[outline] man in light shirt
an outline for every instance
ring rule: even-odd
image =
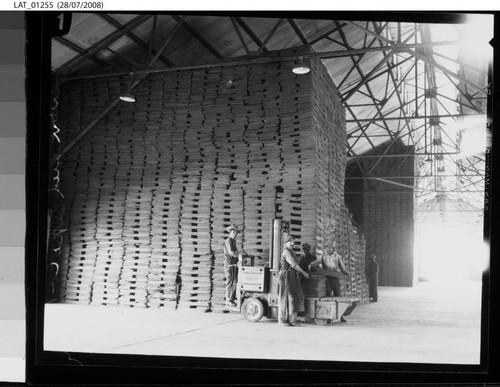
[[[349,274],[344,264],[340,255],[335,251],[336,244],[334,241],[331,245],[327,246],[325,252],[316,260],[309,264],[309,271],[315,267],[320,266],[325,270],[332,271],[338,273]],[[327,276],[327,295],[328,297],[332,296],[337,297],[341,295],[340,288],[340,282],[339,277]]]

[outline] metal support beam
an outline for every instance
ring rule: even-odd
[[[348,156],[347,159],[362,158],[370,158],[387,157],[391,158],[402,157],[414,156],[445,155],[457,155],[460,153],[458,152],[444,152],[434,153],[428,152],[430,153],[422,153],[400,154],[389,154],[367,155]]]
[[[58,36],[53,36],[52,39],[73,50],[77,52],[81,55],[85,55],[89,52],[88,51],[68,40],[62,37]],[[115,68],[115,67],[117,67],[112,64],[105,61],[94,54],[90,56],[90,59],[102,66],[107,66]]]
[[[85,135],[121,100],[116,98],[83,130],[78,134],[76,138],[71,141],[62,151],[60,155],[61,157],[66,153]],[[184,17],[182,17],[178,23],[164,43],[161,48],[151,60],[148,64],[148,66],[152,66],[156,60],[161,57],[161,54],[183,23]],[[141,74],[137,80],[130,85],[130,89],[132,89],[148,75],[147,73],[145,74]]]
[[[335,21],[336,26],[339,28],[339,33],[341,37],[344,44],[343,45],[349,49],[351,49],[346,36],[338,21]],[[351,56],[351,59],[356,69],[362,78],[365,76],[358,62]],[[368,83],[367,82],[366,88],[372,100],[375,100],[375,97]],[[384,108],[385,103],[380,106],[376,106],[379,115],[383,118],[385,116],[382,112],[383,106]],[[387,124],[384,121],[384,127],[388,134],[391,139],[393,138],[393,134],[390,130]]]
[[[233,16],[232,18],[231,16],[230,20],[239,38],[241,43],[244,48],[247,55],[251,52],[250,51],[242,35],[237,23],[236,22]]]
[[[370,79],[386,61],[390,59],[397,52],[395,48],[402,43],[398,43],[395,47],[391,47],[388,53],[384,53],[384,59],[375,65],[369,73],[365,78],[361,80],[361,82],[349,91],[348,91],[346,95],[342,97],[342,102],[346,101],[362,86],[367,83]],[[376,36],[380,39],[387,41],[393,46],[393,43],[383,38],[377,33],[364,28],[352,22],[348,22],[348,23],[356,26]],[[409,35],[402,44],[406,45],[408,40],[412,38],[414,34]],[[406,52],[408,49],[405,49]]]
[[[338,30],[336,26],[333,26],[333,27],[316,37],[310,39],[310,44],[312,45],[326,38],[330,35],[334,33]],[[346,25],[345,22],[342,26]]]
[[[157,73],[173,71],[177,71],[199,69],[203,69],[241,65],[250,64],[256,64],[271,63],[290,60],[294,60],[297,55],[285,55],[277,57],[263,57],[248,59],[244,59],[225,62],[213,62],[199,65],[181,66],[173,66],[161,69],[135,69],[134,74],[147,73]],[[316,57],[324,59],[347,57],[366,51],[368,49],[356,49],[352,50],[343,50],[314,53],[313,52],[300,54],[306,58]],[[90,79],[115,76],[125,76],[129,74],[129,71],[122,71],[122,72],[102,74],[98,74],[81,76],[75,76],[61,77],[62,80]],[[390,49],[390,47],[377,47],[373,49],[380,51]],[[263,43],[258,40],[259,46]],[[168,59],[160,57],[163,61]],[[378,73],[373,79],[379,76]]]
[[[309,45],[309,43],[298,26],[296,24],[294,19],[288,18],[287,20],[288,22],[294,30],[297,35],[301,41],[303,45]]]
[[[451,76],[472,87],[481,92],[485,93],[484,87],[482,87],[463,77],[456,73],[455,73],[444,66],[439,64],[435,60],[408,48],[404,50],[404,51],[429,64],[433,66],[443,72]]]
[[[175,15],[170,16],[179,23],[181,23],[184,28],[197,40],[201,43],[203,47],[204,47],[217,58],[220,59],[224,59],[223,55],[219,53],[216,49],[196,32],[185,20],[185,16],[182,17]]]
[[[124,35],[128,35],[131,39],[146,50],[149,50],[149,45],[131,31],[135,27],[131,28],[125,28],[119,23],[111,17],[104,13],[97,13],[98,16],[102,18],[115,27],[123,31]],[[167,58],[163,56],[160,56],[160,60],[165,64],[171,66],[176,65]],[[152,53],[156,55],[156,50],[152,48]],[[149,15],[150,18],[153,15]]]
[[[95,44],[88,50],[86,54],[77,57],[67,62],[62,66],[58,70],[59,73],[64,73],[70,71],[85,60],[94,55],[102,49],[106,47],[128,33],[131,30],[135,28],[144,22],[153,15],[142,15],[135,18],[124,26],[120,26],[121,28],[109,35],[105,38]],[[103,14],[98,14],[102,17]]]
[[[252,39],[257,45],[259,47],[263,46],[262,45],[262,41],[257,37],[253,31],[240,17],[236,17],[235,19],[237,22],[245,31]],[[267,48],[263,47],[265,48],[262,51],[267,53],[268,52]]]
[[[366,180],[378,178],[389,179],[405,179],[416,178],[414,179],[421,178],[432,178],[435,176],[429,175],[409,175],[407,176],[366,176],[350,177],[346,177],[345,180]],[[458,175],[442,175],[442,177],[480,177],[482,176],[474,175],[460,175],[456,174]]]
[[[259,46],[258,52],[263,52],[263,51],[270,40],[274,35],[278,29],[283,23],[285,19],[279,19],[260,47]]]
[[[354,119],[346,120],[346,123],[373,122],[371,121],[397,121],[411,119],[409,120],[431,119],[452,118],[475,117],[479,116],[483,117],[486,115],[482,114],[441,114],[439,115],[422,115],[418,116],[396,117],[391,117],[379,118],[381,117],[370,118]]]
[[[120,100],[117,98],[109,104],[93,121],[76,136],[76,138],[71,141],[61,152],[60,157],[61,157],[66,153],[85,135],[112,109]]]

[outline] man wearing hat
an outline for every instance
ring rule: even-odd
[[[295,241],[293,237],[289,235],[284,238],[284,249],[281,258],[279,276],[278,292],[279,296],[278,303],[279,324],[282,326],[298,326],[297,319],[297,313],[304,311],[304,298],[300,282],[300,275],[304,276],[308,280],[309,274],[300,268],[293,250],[293,246]]]
[[[226,228],[226,231],[229,232],[229,236],[224,243],[224,269],[226,280],[226,307],[236,307],[236,296],[237,280],[238,270],[237,265],[239,252],[236,243],[236,237],[239,232],[239,230],[234,224]]]

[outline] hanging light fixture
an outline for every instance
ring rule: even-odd
[[[305,63],[304,58],[303,56],[299,56],[294,62],[293,69],[292,67],[292,72],[298,75],[308,74],[311,70],[309,66]]]
[[[133,75],[132,71],[130,74],[129,86],[128,84],[127,92],[119,96],[120,100],[131,103],[136,102],[135,96],[131,93],[131,90]]]

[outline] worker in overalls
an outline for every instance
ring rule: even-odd
[[[284,249],[281,257],[279,275],[278,291],[279,299],[278,304],[279,324],[282,326],[298,326],[297,319],[297,313],[305,310],[304,305],[304,298],[300,282],[300,275],[303,275],[308,280],[309,274],[300,268],[293,250],[294,239],[291,235],[284,238]]]
[[[239,230],[236,226],[232,225],[226,228],[226,231],[229,232],[229,236],[224,243],[224,270],[226,281],[226,290],[225,294],[226,298],[225,306],[229,308],[236,307],[236,294],[238,275],[238,268],[237,268],[239,252],[237,248],[236,240]]]

